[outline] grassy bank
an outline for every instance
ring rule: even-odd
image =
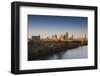
[[[35,60],[42,57],[54,54],[58,52],[66,51],[67,50],[77,48],[77,47],[87,45],[87,42],[82,42],[84,43],[78,42],[74,42],[76,41],[71,42],[65,41],[38,41],[36,42],[29,42],[28,45],[28,60]]]

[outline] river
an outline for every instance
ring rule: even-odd
[[[88,58],[88,50],[87,46],[82,46],[77,48],[69,50],[68,50],[58,53],[52,55],[45,59],[51,60],[55,59],[53,60],[58,59],[77,59]]]

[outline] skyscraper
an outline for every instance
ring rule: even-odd
[[[73,35],[72,33],[71,40],[73,40]]]
[[[68,40],[68,32],[66,32],[65,36],[65,40]]]
[[[35,41],[39,41],[40,39],[40,35],[38,36],[32,36],[32,40]]]
[[[57,40],[57,35],[52,35],[52,40]]]
[[[85,33],[85,35],[85,40],[87,37]]]

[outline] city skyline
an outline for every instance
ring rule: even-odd
[[[41,36],[40,35],[36,36],[33,35],[33,36],[30,37],[32,38],[28,38],[28,42],[33,41],[41,41],[39,40],[48,41],[74,41],[72,40],[77,41],[84,41],[88,40],[86,34],[84,34],[84,37],[80,38],[74,38],[74,37],[73,33],[70,38],[69,35],[69,33],[67,32],[64,34],[56,35],[58,34],[52,35],[50,36],[45,38],[41,38]]]
[[[79,17],[65,16],[51,16],[37,15],[28,15],[28,38],[29,38],[34,35],[35,36],[39,35],[43,38],[49,37],[49,36],[57,34],[56,35],[64,34],[67,30],[70,35],[68,36],[71,36],[73,34],[75,38],[85,37],[84,36],[84,34],[88,35],[87,32],[87,26],[88,28],[87,24],[88,18],[86,17]]]

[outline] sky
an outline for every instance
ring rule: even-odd
[[[69,33],[69,35],[70,37],[73,33],[74,37],[75,38],[79,38],[84,37],[85,34],[88,35],[87,33],[88,31],[88,19],[87,17],[83,17],[69,16],[56,16],[42,15],[28,15],[28,38],[30,38],[32,36],[36,36],[40,35],[42,37],[40,38],[45,38],[49,36],[57,34],[57,35],[64,34],[67,32]]]

